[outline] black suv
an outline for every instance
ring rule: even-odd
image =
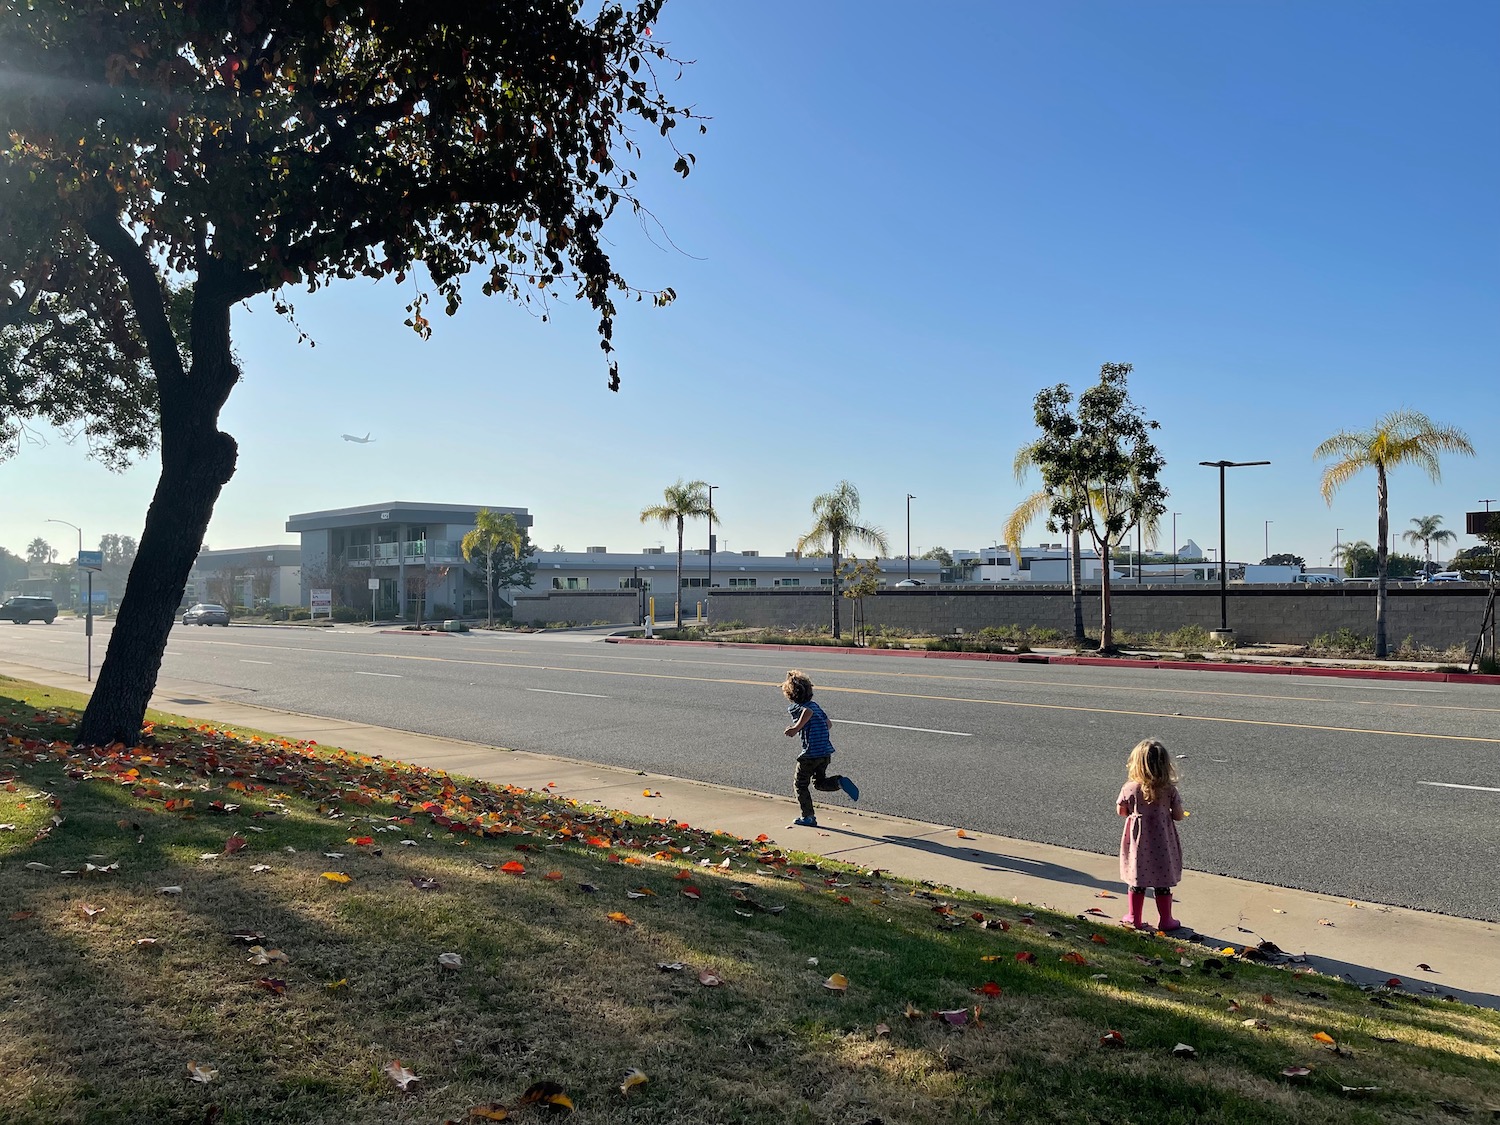
[[[0,604],[0,620],[9,620],[19,624],[24,624],[34,620],[40,620],[49,625],[55,620],[59,608],[52,597],[26,596],[13,596]]]

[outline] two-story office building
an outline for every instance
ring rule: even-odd
[[[526,508],[497,505],[457,505],[398,501],[289,516],[285,530],[301,535],[303,602],[311,589],[333,589],[335,603],[373,611],[376,617],[416,617],[420,601],[427,616],[472,612],[485,601],[477,568],[465,562],[460,544],[464,535],[474,528],[477,512],[482,506],[497,514],[511,514],[522,530],[532,527],[532,518]]]
[[[221,550],[202,550],[193,566],[184,598],[185,605],[200,601],[211,602],[222,600],[224,604],[252,608],[262,599],[272,605],[296,605],[302,602],[301,569],[301,552],[299,546],[282,544]]]

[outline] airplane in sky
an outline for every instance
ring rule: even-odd
[[[349,434],[345,434],[341,435],[344,441],[360,444],[367,444],[377,439],[372,439],[368,431],[364,437],[360,437]]]

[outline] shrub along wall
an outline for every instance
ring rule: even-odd
[[[1009,586],[997,587],[941,587],[884,590],[864,602],[867,626],[883,626],[921,633],[975,632],[984,627],[1023,626],[1051,628],[1072,636],[1071,596],[1067,586]],[[1343,629],[1367,638],[1374,635],[1375,591],[1372,587],[1230,586],[1227,597],[1227,621],[1239,642],[1303,644]],[[1420,587],[1394,587],[1388,590],[1387,634],[1393,647],[1410,637],[1416,643],[1436,650],[1472,642],[1480,625],[1488,590],[1478,585],[1439,584]],[[1212,631],[1220,625],[1220,595],[1217,586],[1126,586],[1112,587],[1115,629],[1133,633],[1168,633],[1193,624]],[[730,590],[714,588],[708,605],[711,621],[737,621],[751,627],[814,628],[829,624],[831,598],[827,590]],[[1085,628],[1097,634],[1100,614],[1098,586],[1084,590]],[[850,625],[852,604],[845,600],[841,614],[846,629]]]

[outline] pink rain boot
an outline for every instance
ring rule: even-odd
[[[1129,928],[1138,929],[1150,928],[1142,921],[1145,894],[1144,889],[1131,889],[1127,890],[1128,910],[1125,916],[1121,918],[1121,924]]]
[[[1154,896],[1159,915],[1159,927],[1161,931],[1169,932],[1180,928],[1181,924],[1172,915],[1172,907],[1173,895],[1169,892],[1159,892]]]

